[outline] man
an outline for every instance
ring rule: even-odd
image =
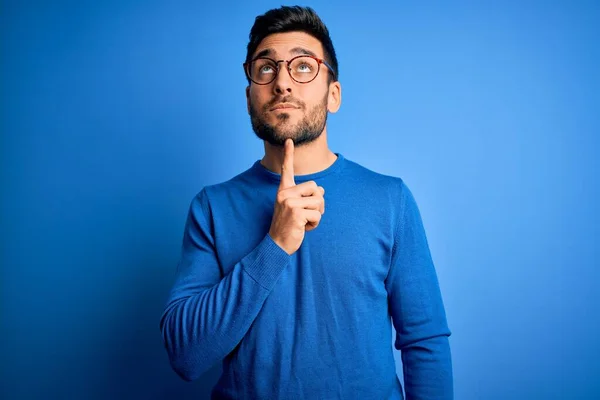
[[[326,117],[340,108],[341,94],[336,56],[327,28],[311,8],[282,7],[255,18],[244,66],[248,81],[246,97],[253,130],[264,142],[265,156],[228,182],[204,187],[190,204],[176,280],[160,324],[165,345],[174,369],[185,380],[194,380],[222,360],[223,372],[212,392],[212,399],[403,399],[402,387],[396,373],[390,337],[392,321],[396,331],[395,348],[402,352],[406,399],[451,399],[453,395],[452,369],[448,338],[450,334],[436,274],[418,208],[412,195],[402,179],[375,173],[328,149]]]

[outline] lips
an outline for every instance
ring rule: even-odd
[[[290,103],[280,103],[271,108],[270,111],[278,110],[283,109],[297,109],[300,108],[295,105]]]

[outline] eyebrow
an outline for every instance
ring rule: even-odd
[[[307,49],[300,47],[294,47],[296,48],[291,49],[290,53],[293,55],[309,55],[314,57],[318,56],[313,52]],[[259,53],[258,52],[254,58],[273,56],[274,52],[273,48],[262,49]]]

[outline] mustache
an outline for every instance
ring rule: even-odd
[[[279,104],[283,103],[287,103],[292,104],[300,108],[304,108],[304,103],[301,101],[289,96],[286,97],[276,98],[274,99],[263,107],[263,111],[266,111],[274,107]]]

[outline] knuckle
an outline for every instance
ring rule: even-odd
[[[287,197],[285,197],[280,201],[281,205],[285,208],[291,208],[291,203],[290,205],[291,199]]]
[[[285,200],[286,198],[284,194],[281,191],[277,193],[276,198],[276,202],[282,204]]]

